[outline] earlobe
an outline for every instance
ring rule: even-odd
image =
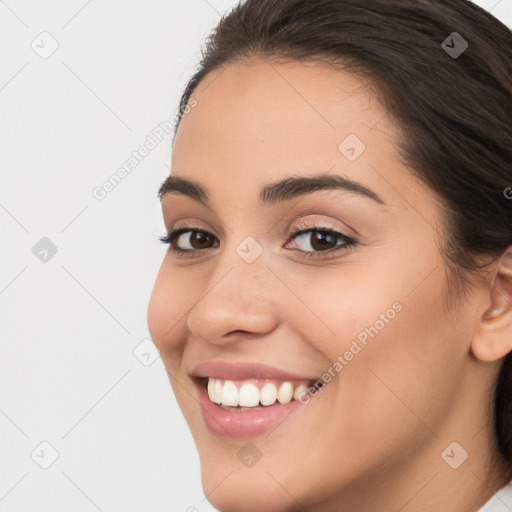
[[[504,357],[512,350],[512,247],[510,245],[498,261],[491,288],[489,292],[491,301],[487,308],[478,320],[477,327],[472,340],[471,350],[476,357],[483,361],[495,361]]]

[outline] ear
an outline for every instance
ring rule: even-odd
[[[486,310],[477,321],[477,328],[474,335],[471,347],[473,354],[482,361],[495,361],[504,357],[512,350],[512,246],[509,246],[496,265],[496,270],[491,284],[490,295],[490,304],[486,305]]]

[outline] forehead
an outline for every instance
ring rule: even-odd
[[[328,172],[348,177],[372,188],[382,197],[388,195],[385,180],[379,179],[379,173],[409,173],[400,165],[394,144],[397,139],[397,130],[385,109],[377,100],[365,82],[358,76],[318,63],[281,62],[252,59],[248,61],[232,63],[207,75],[192,94],[197,103],[182,119],[174,144],[171,165],[173,173],[203,183],[209,190],[228,195],[239,194],[241,190],[260,189],[262,183],[273,182],[291,175],[308,175]]]
[[[210,140],[229,143],[252,138],[252,147],[260,142],[273,143],[274,147],[306,141],[317,142],[324,138],[326,145],[342,141],[347,133],[355,133],[361,138],[368,137],[368,131],[378,130],[372,136],[373,142],[377,143],[378,131],[384,138],[393,128],[384,108],[376,99],[365,82],[356,75],[329,67],[324,64],[311,62],[269,61],[254,58],[248,61],[232,63],[207,75],[198,86],[193,95],[197,103],[181,122],[177,137],[183,138],[192,130],[196,136],[205,136]]]

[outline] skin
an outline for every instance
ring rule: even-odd
[[[148,326],[166,367],[174,393],[195,440],[200,457],[203,489],[210,502],[222,512],[282,511],[405,512],[419,511],[474,512],[508,481],[508,475],[491,455],[495,446],[488,409],[490,392],[503,358],[512,348],[512,257],[499,259],[460,302],[447,285],[447,266],[441,255],[441,211],[439,198],[402,164],[394,146],[397,132],[389,116],[362,81],[354,75],[322,65],[255,59],[231,64],[205,78],[194,93],[197,104],[181,121],[172,154],[172,174],[195,180],[209,190],[211,208],[189,198],[171,193],[161,201],[166,228],[185,225],[205,229],[213,235],[205,253],[178,258],[171,250],[164,257],[148,307]],[[207,430],[189,373],[198,362],[215,360],[265,363],[300,374],[321,376],[348,349],[355,338],[397,302],[403,307],[306,406],[267,435],[251,439],[263,455],[256,465],[247,469],[236,456],[247,441],[217,437]],[[376,192],[386,205],[340,190],[319,191],[275,205],[261,206],[258,199],[262,185],[293,175],[308,176],[322,172],[350,177]],[[311,234],[289,241],[292,228],[331,227],[357,240],[358,246],[309,259],[304,255],[314,250]],[[337,148],[351,132],[364,142],[366,150],[352,163]],[[249,265],[235,249],[249,235],[264,249],[262,255]],[[455,470],[440,455],[456,440],[469,457]],[[181,236],[180,248],[201,248],[190,245],[189,233]]]

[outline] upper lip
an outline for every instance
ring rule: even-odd
[[[208,377],[228,380],[259,379],[272,379],[284,381],[292,380],[313,381],[319,380],[318,378],[309,376],[295,374],[281,369],[263,364],[247,363],[242,362],[236,363],[231,363],[220,361],[202,362],[191,371],[191,376],[204,378]]]

